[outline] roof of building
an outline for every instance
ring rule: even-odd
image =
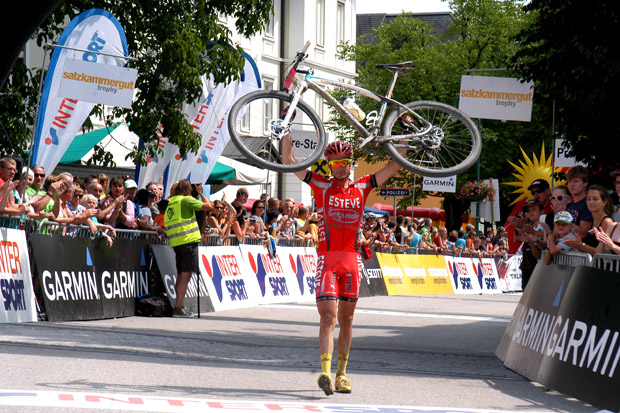
[[[372,29],[377,28],[384,23],[388,23],[400,16],[400,13],[396,14],[374,13],[376,14],[358,14],[357,16],[356,37],[359,42],[360,37],[368,35],[365,39],[365,42],[370,43],[374,43],[376,40],[372,33]],[[433,28],[434,32],[438,35],[446,32],[448,27],[453,21],[449,11],[444,12],[420,13],[415,14],[411,13],[412,17],[429,23]]]

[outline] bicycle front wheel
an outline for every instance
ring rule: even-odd
[[[455,175],[468,169],[475,163],[480,155],[482,146],[480,134],[471,119],[461,111],[453,107],[439,102],[425,101],[406,103],[407,110],[400,108],[389,114],[385,121],[382,135],[393,138],[383,144],[387,152],[400,164],[406,169],[417,174],[430,177],[445,177]],[[401,155],[398,150],[402,148],[407,148],[406,155]],[[419,133],[421,136],[411,136]]]
[[[248,159],[258,166],[274,171],[286,173],[300,171],[306,169],[316,162],[322,155],[327,143],[323,126],[318,116],[309,105],[300,100],[294,109],[290,108],[293,96],[287,93],[275,91],[257,91],[248,94],[237,101],[232,107],[229,115],[228,126],[231,138],[237,149]],[[280,150],[281,138],[290,130],[292,138],[294,156],[297,162],[289,164],[283,163]],[[289,123],[283,122],[287,117],[291,118]]]

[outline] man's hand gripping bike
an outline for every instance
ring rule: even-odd
[[[260,167],[279,172],[296,172],[310,167],[322,156],[327,143],[325,131],[320,118],[307,102],[302,99],[315,99],[316,107],[322,110],[322,100],[332,106],[360,135],[356,147],[370,149],[382,146],[390,156],[406,169],[414,173],[430,177],[444,177],[457,174],[471,167],[479,157],[481,150],[481,136],[470,118],[458,109],[442,103],[430,101],[420,101],[401,104],[391,98],[399,74],[409,73],[413,66],[412,62],[377,65],[392,72],[393,76],[387,93],[383,96],[357,86],[313,76],[313,69],[303,70],[297,68],[307,57],[306,51],[311,43],[307,42],[303,49],[297,53],[285,82],[287,92],[261,90],[249,93],[237,101],[231,108],[228,123],[231,139],[241,153]],[[364,125],[334,97],[326,91],[327,87],[341,89],[370,98],[380,103],[380,109],[367,114]],[[293,151],[296,163],[284,163],[280,154],[279,145],[283,136],[292,133]],[[309,90],[315,93],[303,94]]]

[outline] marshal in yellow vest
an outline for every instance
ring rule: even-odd
[[[194,210],[183,206],[183,198],[192,198],[188,196],[178,195],[170,198],[164,217],[167,236],[172,247],[201,241],[201,234],[195,216]],[[191,217],[188,217],[189,211],[191,211]]]

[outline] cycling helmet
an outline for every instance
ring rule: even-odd
[[[347,157],[351,158],[353,155],[353,150],[350,144],[346,142],[340,141],[336,141],[327,145],[327,146],[324,152],[324,155],[327,160],[337,157]]]

